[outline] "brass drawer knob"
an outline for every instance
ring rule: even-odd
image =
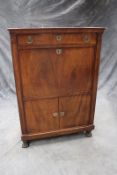
[[[58,117],[59,116],[58,112],[54,112],[53,115],[53,117]]]
[[[90,38],[86,33],[83,37],[84,42],[87,43],[90,41]]]
[[[53,117],[59,117],[57,116],[63,117],[65,114],[65,112],[61,111],[62,112],[57,113],[59,112],[55,112],[51,115],[53,115]]]
[[[31,44],[33,41],[32,36],[28,36],[27,41],[28,44]]]
[[[57,41],[61,41],[62,40],[62,36],[60,35],[56,35],[56,39]]]
[[[65,114],[65,112],[61,111],[60,113],[60,117],[63,117]]]
[[[62,49],[56,49],[56,54],[59,55],[62,53]]]

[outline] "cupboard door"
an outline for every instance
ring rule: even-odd
[[[88,95],[78,95],[80,96],[75,96],[63,97],[59,98],[59,105],[60,121],[60,126],[61,130],[63,128],[67,128],[79,126],[88,125],[90,112],[90,105],[91,97]]]
[[[63,47],[62,52],[58,59],[59,59],[59,88],[60,94],[65,96],[70,95],[74,95],[79,93],[79,91],[90,91],[92,84],[93,71],[94,61],[94,48],[92,47],[79,47],[77,48],[64,48]]]
[[[28,101],[24,103],[25,109],[25,117],[27,129],[28,134],[29,133],[34,133],[39,132],[41,133],[50,131],[55,130],[59,128],[59,124],[58,107],[58,99],[46,99],[42,100]]]
[[[45,97],[58,96],[57,72],[57,67],[58,61],[56,51],[55,49],[29,49],[27,50],[20,50],[19,56],[20,68],[22,82],[23,90],[23,96],[26,97]]]

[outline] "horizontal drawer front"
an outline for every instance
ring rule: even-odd
[[[44,33],[46,34],[41,34],[21,35],[18,36],[18,44],[21,45],[33,45],[31,46],[36,45],[52,45],[69,44],[95,44],[96,42],[96,34],[94,33],[86,33],[66,34],[60,33],[62,34],[48,34]]]

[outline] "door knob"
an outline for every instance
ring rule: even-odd
[[[54,112],[53,115],[53,117],[58,117],[59,116],[58,112]]]
[[[65,112],[61,111],[60,113],[60,117],[63,117],[65,114]]]

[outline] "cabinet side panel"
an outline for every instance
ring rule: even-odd
[[[95,109],[96,101],[97,90],[98,82],[99,67],[100,61],[100,57],[101,45],[102,37],[102,33],[99,34],[98,32],[97,37],[97,43],[95,51],[95,57],[94,72],[93,78],[92,91],[91,106],[91,111],[89,123],[92,124],[94,120]]]
[[[11,41],[12,57],[12,58],[14,73],[16,88],[17,99],[18,103],[19,113],[20,122],[22,134],[25,134],[26,132],[25,119],[24,114],[23,101],[22,97],[22,93],[21,89],[22,89],[21,85],[21,81],[19,69],[18,58],[17,42],[17,38],[15,34],[12,33],[11,35],[10,33]]]

